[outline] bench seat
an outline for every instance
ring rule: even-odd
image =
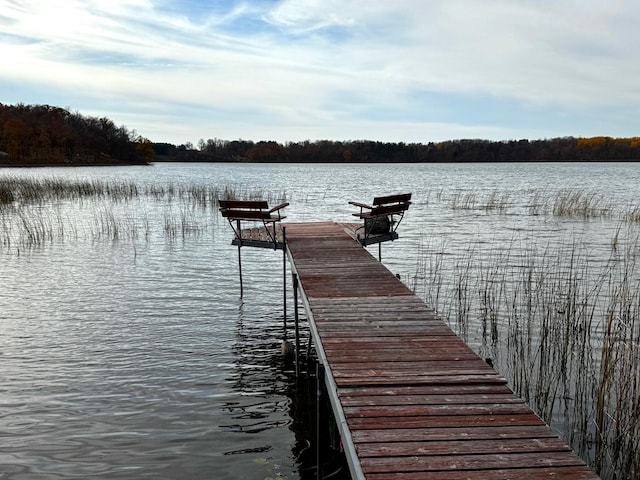
[[[374,197],[373,201],[371,205],[354,201],[348,203],[361,209],[352,215],[364,220],[364,225],[358,229],[364,232],[364,236],[358,235],[358,239],[362,245],[368,245],[398,238],[396,231],[405,213],[411,204],[412,193],[400,194]]]
[[[235,239],[234,243],[241,245],[243,241],[241,223],[246,221],[255,222],[261,222],[264,226],[270,239],[275,249],[277,242],[276,224],[287,217],[282,215],[282,211],[285,207],[290,206],[288,202],[282,203],[274,207],[270,208],[267,201],[261,200],[219,200],[219,210],[223,217],[227,218],[235,234]]]

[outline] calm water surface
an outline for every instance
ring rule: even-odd
[[[281,252],[244,248],[245,300],[239,298],[236,251],[230,244],[231,233],[214,208],[193,207],[184,199],[143,197],[119,202],[102,198],[26,208],[35,218],[43,208],[54,221],[56,234],[38,246],[25,246],[17,238],[0,250],[0,477],[10,479],[114,478],[313,479],[306,453],[307,442],[301,418],[308,414],[295,399],[299,395],[291,368],[280,359],[279,345],[283,335]],[[640,176],[638,164],[357,165],[158,164],[149,167],[0,170],[0,176],[107,180],[149,185],[231,185],[238,193],[269,193],[272,203],[284,198],[292,203],[287,211],[288,221],[352,220],[349,200],[369,202],[374,195],[412,191],[415,200],[400,230],[400,241],[383,246],[383,262],[409,284],[415,281],[420,256],[427,250],[464,258],[471,245],[485,245],[487,255],[525,239],[552,246],[578,238],[587,245],[594,262],[605,261],[619,221],[613,218],[559,220],[551,215],[533,214],[530,207],[535,192],[545,192],[548,198],[567,187],[601,195],[622,209],[635,202]],[[498,214],[481,207],[488,195],[496,191],[508,193],[508,207]],[[120,233],[105,232],[105,218],[114,218]],[[483,342],[471,332],[469,342],[480,350]],[[478,203],[474,208],[459,208],[463,200]],[[0,228],[8,228],[12,220],[4,216]]]

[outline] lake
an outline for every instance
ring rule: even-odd
[[[236,248],[231,246],[232,231],[218,212],[213,198],[227,191],[244,198],[268,198],[271,204],[288,200],[287,221],[353,220],[349,199],[369,203],[374,195],[413,192],[413,204],[399,228],[400,240],[382,245],[382,262],[440,314],[481,356],[493,358],[496,368],[585,459],[603,469],[602,478],[610,478],[623,464],[638,465],[639,420],[626,412],[626,444],[593,439],[597,428],[606,427],[613,408],[580,378],[596,375],[609,363],[604,346],[625,343],[629,363],[616,363],[605,377],[612,383],[625,365],[633,380],[639,368],[638,273],[632,265],[638,251],[640,165],[633,163],[431,164],[159,164],[143,167],[0,169],[0,179],[83,184],[90,192],[38,200],[17,196],[13,203],[0,207],[0,362],[0,474],[7,479],[123,478],[314,479],[313,384],[295,378],[294,370],[279,355],[283,332],[282,252],[243,248],[244,297],[240,300]],[[620,317],[606,298],[619,298],[612,279],[627,272],[627,336],[607,337],[608,317]],[[512,300],[523,293],[552,312],[541,320]],[[544,343],[557,336],[556,325],[566,326],[567,341],[556,346]],[[619,461],[608,459],[607,448],[626,448]],[[340,459],[327,458],[327,470],[340,468]],[[550,287],[534,295],[527,288],[545,283]],[[567,294],[571,310],[591,314],[567,315]],[[592,297],[594,289],[608,291],[607,295]],[[522,272],[529,272],[528,283],[521,283]],[[542,362],[540,352],[555,355]],[[588,330],[581,344],[574,340]]]

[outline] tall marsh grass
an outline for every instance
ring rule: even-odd
[[[617,219],[627,222],[640,222],[640,204],[635,204],[620,206],[600,193],[592,192],[582,189],[563,189],[556,191],[537,190],[528,192],[515,192],[499,190],[481,191],[483,190],[458,191],[446,196],[440,191],[436,198],[455,211],[472,210],[488,213],[498,213],[507,214],[524,209],[527,214],[537,216],[542,215],[560,218],[597,219],[595,218]]]
[[[112,241],[144,239],[148,242],[155,233],[171,241],[200,234],[208,229],[208,225],[219,220],[217,209],[219,199],[262,199],[273,203],[287,201],[287,193],[271,193],[264,190],[240,186],[208,184],[185,184],[174,182],[139,184],[130,181],[112,180],[71,180],[67,179],[6,176],[0,178],[0,246],[8,248],[35,248],[51,242],[74,238],[107,239]],[[150,218],[146,212],[148,202],[165,205],[165,211],[161,218]],[[76,214],[60,214],[62,204],[75,207]]]
[[[490,253],[479,251],[478,245],[470,245],[463,255],[448,255],[444,244],[435,248],[425,244],[418,267],[414,287],[480,355],[492,358],[497,369],[508,378],[511,386],[545,421],[564,433],[565,438],[582,457],[605,479],[640,478],[640,264],[640,240],[636,229],[630,229],[618,241],[619,245],[605,261],[594,261],[589,254],[589,246],[575,241],[564,246],[540,245],[526,239],[514,240],[512,247]]]

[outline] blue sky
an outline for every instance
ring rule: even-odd
[[[629,0],[395,0],[375,2],[368,0],[0,0],[0,103],[53,104],[87,115],[108,117],[150,139],[180,144],[209,138],[290,141],[326,139],[420,142],[465,138],[500,140],[604,135],[625,137],[640,136],[640,3]]]

